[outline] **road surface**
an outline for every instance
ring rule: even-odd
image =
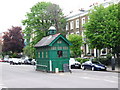
[[[0,63],[0,74],[1,77],[0,82],[0,88],[34,88],[118,88],[118,73],[109,72],[101,71],[92,71],[88,70],[74,69],[73,68],[72,73],[49,73],[37,71],[35,71],[35,66],[31,65],[9,65],[9,63]]]

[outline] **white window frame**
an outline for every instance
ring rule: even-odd
[[[74,27],[74,21],[71,21],[70,24],[70,29],[73,29]]]
[[[76,22],[76,28],[79,28],[79,19],[77,19]]]
[[[99,55],[107,55],[107,48],[104,48],[102,49],[101,50],[101,54]],[[102,53],[102,51],[105,49],[106,53]]]
[[[83,17],[82,20],[82,27],[85,23],[85,17]]]
[[[78,31],[75,33],[79,35],[81,33]]]
[[[66,31],[69,30],[69,24],[67,22],[66,27]]]

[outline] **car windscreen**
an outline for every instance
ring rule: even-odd
[[[91,63],[96,64],[102,64],[100,62],[94,61]]]

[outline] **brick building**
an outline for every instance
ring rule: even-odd
[[[2,51],[2,42],[3,40],[2,39],[3,33],[0,33],[0,54]]]
[[[90,49],[87,43],[86,42],[85,33],[84,35],[85,29],[83,25],[87,22],[88,22],[89,19],[88,14],[88,10],[80,9],[77,11],[70,12],[70,13],[67,17],[66,15],[67,22],[66,29],[67,33],[66,37],[67,36],[70,34],[77,34],[82,36],[84,44],[81,48],[81,49],[83,52],[81,56],[82,57],[86,56],[87,55],[91,55],[95,57],[100,56],[105,56],[108,52],[109,50],[106,48],[100,50],[94,49]],[[108,7],[109,5],[118,3],[119,0],[106,0],[101,4],[105,7]],[[89,6],[91,7],[89,9],[93,8],[95,5],[101,5],[98,3],[92,3],[94,4]]]

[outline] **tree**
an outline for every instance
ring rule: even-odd
[[[118,13],[120,13],[120,11],[117,10],[119,10],[119,6],[120,4],[115,4],[111,5],[105,8],[102,5],[94,7],[94,9],[90,10],[89,17],[90,18],[88,22],[85,24],[86,32],[86,37],[88,38],[89,42],[90,43],[92,48],[102,49],[103,48],[107,48],[111,49],[112,47],[113,54],[117,56],[117,58],[120,58],[119,56],[120,52],[120,40],[119,35],[120,37],[120,32],[118,23],[120,23],[120,18]]]
[[[26,18],[26,19],[22,21],[23,25],[25,25],[24,33],[25,35],[26,42],[29,47],[31,47],[31,50],[29,49],[31,51],[36,43],[40,40],[42,39],[42,37],[47,35],[48,30],[50,26],[54,25],[56,27],[57,31],[58,32],[62,32],[63,34],[63,29],[65,29],[66,23],[66,21],[63,15],[62,11],[59,6],[60,5],[53,4],[49,2],[39,2],[31,8],[29,13],[27,13]]]
[[[34,51],[35,53],[35,48],[29,45],[27,45],[24,49],[23,47],[24,54],[28,56],[30,58],[35,58],[35,54]]]
[[[47,10],[47,14],[50,15],[50,19],[55,26],[57,31],[57,33],[62,33],[64,36],[66,34],[65,30],[66,26],[66,21],[64,17],[64,14],[63,14],[61,9],[60,9],[59,5],[54,4],[50,4],[52,5],[48,6]]]
[[[30,43],[30,38],[33,38],[32,42],[34,45],[44,36],[46,36],[47,31],[51,25],[55,25],[55,26],[58,32],[59,31],[65,29],[66,23],[66,21],[63,15],[62,11],[58,5],[50,3],[51,2],[40,2],[38,3],[32,7],[29,13],[27,13],[26,18],[28,18],[22,21],[23,25],[25,25],[25,28],[24,33],[26,34],[25,39],[27,39],[28,43]],[[33,35],[34,33],[34,37]]]
[[[19,53],[23,51],[22,50],[24,46],[24,41],[22,32],[22,28],[17,26],[15,28],[13,25],[11,29],[7,29],[10,31],[4,33],[3,40],[3,44],[2,51],[5,52]]]
[[[71,54],[75,57],[81,56],[81,51],[80,47],[82,46],[82,37],[79,35],[75,34],[72,34],[68,36],[68,40],[74,45],[70,46],[71,50]]]

